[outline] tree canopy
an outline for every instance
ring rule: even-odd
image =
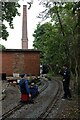
[[[0,44],[0,50],[6,49],[4,46]]]
[[[20,13],[18,12],[18,8],[21,6],[17,3],[19,2],[0,2],[0,14],[1,12],[0,17],[0,23],[1,21],[0,28],[0,38],[4,39],[2,40],[7,40],[7,38],[9,35],[8,30],[7,32],[7,28],[4,22],[5,20],[9,25],[12,30],[14,28],[13,21],[13,20],[17,14],[19,17]]]
[[[65,3],[67,4],[62,5],[64,4],[54,4],[53,7],[49,8],[48,12],[50,17],[51,17],[51,21],[47,23],[43,24],[39,25],[41,24],[38,25],[36,31],[35,29],[34,34],[33,36],[35,37],[34,44],[33,44],[36,48],[36,45],[39,49],[39,45],[40,47],[40,49],[45,48],[44,52],[42,53],[46,52],[46,48],[47,46],[48,53],[52,51],[54,53],[50,54],[52,55],[56,52],[54,51],[58,52],[56,53],[57,57],[58,58],[59,58],[59,53],[61,52],[60,56],[62,60],[62,62],[65,61],[65,62],[68,61],[69,63],[69,59],[68,57],[70,56],[70,52],[69,51],[71,47],[70,48],[70,44],[72,44],[72,41],[70,41],[70,37],[73,37],[73,30],[75,22],[73,21],[72,14],[72,8],[73,4],[71,3]],[[40,43],[40,44],[38,43],[39,41]],[[45,56],[48,57],[48,55]],[[56,61],[58,60],[57,58],[56,60]],[[56,48],[55,50],[53,49]],[[62,53],[63,50],[63,54]],[[63,57],[61,56],[63,55]],[[68,22],[69,21],[71,22]],[[41,44],[41,47],[40,45]]]
[[[80,32],[79,34],[80,28],[80,2],[64,2],[66,3],[58,2],[54,2],[50,1],[50,2],[45,1],[41,1],[41,5],[42,3],[44,5],[46,9],[41,14],[40,12],[39,17],[43,19],[47,19],[49,16],[51,19],[52,20],[47,23],[42,24],[42,23],[37,25],[37,27],[33,34],[34,38],[34,42],[33,44],[34,48],[42,50],[41,51],[41,62],[44,63],[44,62],[49,65],[52,70],[56,72],[64,63],[68,64],[68,65],[71,69],[72,75],[75,76],[75,81],[77,85],[78,83],[78,79],[80,75],[80,56],[79,58],[80,52]]]

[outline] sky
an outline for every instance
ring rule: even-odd
[[[19,3],[21,6],[22,7],[17,10],[22,14],[20,16],[16,16],[14,19],[13,23],[14,25],[14,29],[10,29],[8,25],[8,29],[7,29],[9,33],[9,37],[8,37],[7,41],[3,40],[0,40],[0,44],[4,45],[7,49],[20,49],[22,48],[21,44],[22,34],[22,20],[23,8],[23,4],[27,4],[28,3],[22,0],[20,0]],[[31,49],[33,48],[33,43],[34,37],[31,35],[33,34],[35,29],[36,29],[36,25],[39,24],[37,23],[41,21],[41,19],[37,18],[38,14],[42,11],[43,7],[40,6],[38,0],[34,0],[32,6],[30,10],[27,9],[27,19],[28,27],[27,25],[28,35],[28,48]],[[26,0],[28,1],[30,0]],[[27,6],[28,8],[28,5]],[[7,23],[6,24],[7,26]]]

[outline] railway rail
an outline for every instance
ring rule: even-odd
[[[3,114],[1,120],[5,120],[6,119],[15,112],[25,105],[24,103],[17,103],[19,104],[8,111]],[[40,89],[39,93],[43,92],[48,86],[48,81],[43,81],[43,85],[44,84],[42,88]]]
[[[55,107],[58,101],[60,96],[61,96],[62,92],[62,87],[61,82],[57,80],[56,82],[58,83],[58,89],[56,94],[51,101],[47,107],[43,112],[43,113],[39,115],[39,117],[35,120],[42,120],[46,119],[51,112],[54,108],[54,105]]]

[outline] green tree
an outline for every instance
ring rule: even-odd
[[[74,76],[74,86],[76,82],[76,87],[77,89],[78,80],[80,72],[79,73],[80,67],[80,57],[79,59],[80,53],[80,35],[79,31],[80,27],[80,8],[80,3],[68,2],[64,3],[60,2],[62,3],[53,2],[41,1],[44,6],[45,6],[46,10],[42,12],[39,16],[40,17],[42,17],[42,19],[47,19],[49,16],[51,19],[52,24],[53,22],[53,37],[51,39],[49,37],[47,40],[48,45],[47,46],[47,50],[45,55],[45,50],[44,52],[46,60],[48,60],[48,57],[52,59],[51,62],[49,58],[50,63],[52,63],[52,64],[59,62],[57,63],[61,66],[65,61],[70,66],[72,73],[73,78]],[[48,33],[50,36],[51,32],[52,31],[47,31],[50,33]],[[56,44],[55,45],[53,41],[55,41]],[[52,39],[51,43],[50,41]],[[52,50],[53,52],[53,53],[51,52]],[[56,33],[54,32],[57,31]],[[74,12],[74,16],[73,14]],[[53,63],[52,62],[53,60]],[[56,61],[58,62],[55,62]]]
[[[53,68],[55,72],[55,66],[58,64],[59,65],[63,62],[65,57],[64,50],[64,41],[61,34],[59,33],[58,28],[57,30],[58,25],[51,25],[53,24],[48,22],[44,24],[41,24],[43,25],[38,24],[36,30],[35,30],[33,35],[35,38],[34,43],[33,41],[33,45],[35,49],[39,49],[41,52],[41,63],[43,64],[47,64],[52,71]]]
[[[6,49],[5,46],[4,46],[0,44],[0,50]]]
[[[80,1],[76,3],[73,8],[73,13],[76,20],[76,25],[75,26],[74,33],[76,33],[78,34],[74,36],[76,36],[76,42],[77,40],[76,45],[77,43],[76,47],[77,46],[76,48],[77,52],[76,51],[77,57],[77,61],[76,59],[77,64],[78,74],[78,94],[80,94]]]
[[[7,40],[7,38],[9,35],[9,33],[8,33],[6,25],[5,26],[4,21],[6,21],[9,25],[12,30],[14,28],[13,23],[13,19],[14,19],[16,15],[20,15],[19,11],[18,13],[18,8],[21,6],[17,3],[19,2],[0,2],[0,14],[1,12],[0,19],[0,23],[1,21],[0,28],[0,38],[4,39],[2,40]]]

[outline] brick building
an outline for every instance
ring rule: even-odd
[[[14,74],[12,73],[17,73],[22,74],[20,73],[25,73],[29,75],[39,75],[40,73],[40,51],[29,49],[28,48],[28,41],[27,26],[27,5],[23,5],[23,13],[22,28],[22,49],[6,49],[1,52],[0,53],[0,73],[6,73],[7,76],[12,75]]]
[[[0,69],[0,73],[6,73],[7,76],[12,75],[14,74],[12,73],[17,73],[22,74],[20,73],[25,73],[29,75],[39,75],[40,73],[40,51],[28,49],[5,49],[7,50],[2,50],[4,51],[0,52],[0,60],[1,58],[0,62],[0,66],[2,69],[2,70]]]

